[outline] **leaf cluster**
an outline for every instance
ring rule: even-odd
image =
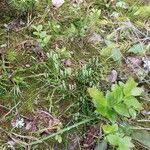
[[[112,91],[107,91],[106,95],[104,96],[103,92],[95,88],[89,88],[88,91],[90,95],[93,99],[93,102],[96,108],[96,112],[110,120],[112,122],[116,122],[117,118],[118,115],[123,116],[129,118],[131,117],[134,118],[136,117],[138,110],[139,112],[142,108],[142,104],[137,100],[136,96],[140,96],[143,91],[143,89],[139,87],[137,87],[137,84],[131,77],[125,84],[121,82],[118,83],[120,84],[116,84],[112,85],[111,90]]]

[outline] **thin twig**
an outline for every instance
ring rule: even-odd
[[[7,116],[14,110],[12,109],[14,109],[22,102],[19,101],[15,106],[10,109],[8,113],[5,114],[2,118],[1,120],[0,118],[0,121],[3,121],[6,117]]]

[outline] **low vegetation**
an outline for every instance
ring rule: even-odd
[[[0,149],[33,150],[85,150],[133,150],[150,149],[150,120],[149,116],[150,110],[150,45],[150,8],[149,1],[145,0],[92,0],[7,0],[0,2],[0,37],[0,136]]]

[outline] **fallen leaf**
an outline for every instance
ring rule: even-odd
[[[80,135],[78,135],[75,133],[71,133],[69,136],[69,141],[71,142],[68,143],[67,150],[77,150],[79,145],[79,141],[81,140],[79,136]]]
[[[96,140],[95,142],[97,135],[98,137],[99,131],[100,130],[95,127],[91,126],[87,132],[84,139],[81,143],[86,150],[90,150],[94,148],[96,145]]]
[[[127,58],[126,63],[129,65],[131,65],[135,68],[142,65],[142,59],[140,57],[130,56],[128,57]]]
[[[31,132],[36,131],[37,131],[37,129],[36,122],[33,120],[29,120],[31,121],[26,121],[25,129],[31,131]]]
[[[8,30],[12,30],[17,32],[21,30],[21,28],[25,27],[26,23],[22,18],[17,18],[19,19],[16,19],[11,22],[7,24],[4,24],[4,27]]]

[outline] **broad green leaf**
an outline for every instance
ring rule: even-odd
[[[131,150],[129,149],[134,147],[134,145],[131,141],[131,137],[125,136],[126,137],[122,137],[122,135],[118,134],[108,134],[110,135],[106,136],[106,138],[111,145],[116,146],[117,146],[117,150]]]
[[[93,99],[95,104],[95,107],[97,107],[101,106],[106,107],[107,105],[107,101],[104,96],[103,94],[104,93],[95,88],[88,88],[88,91],[90,95]]]
[[[120,150],[131,150],[132,147],[133,149],[134,145],[131,141],[131,137],[126,136],[124,137],[120,140],[120,142],[118,148]]]
[[[117,105],[117,99],[114,98],[114,94],[112,92],[108,91],[107,90],[106,97],[108,103],[108,107],[111,107],[115,105],[116,103]]]
[[[107,57],[111,56],[112,50],[113,49],[109,47],[105,47],[104,49],[103,47],[100,53],[102,56],[107,56]]]
[[[100,105],[97,105],[97,107],[95,103],[96,110],[97,113],[103,115],[101,116],[107,117],[108,115],[107,110],[108,112],[107,107],[104,107]]]
[[[46,45],[49,41],[51,37],[52,36],[48,35],[43,39],[45,40],[43,40]]]
[[[118,83],[121,88],[123,89],[123,88],[125,84],[123,82],[119,81],[119,83]]]
[[[109,104],[108,108],[110,106],[111,107],[122,101],[123,97],[123,91],[121,86],[114,84],[116,85],[113,85],[111,89],[112,89],[112,92],[108,91],[107,90],[106,96],[106,100],[107,98]]]
[[[125,97],[124,100],[125,105],[126,104],[128,108],[132,107],[136,109],[137,110],[141,110],[142,108],[142,106],[135,97],[131,96],[127,97]]]
[[[129,114],[131,115],[132,119],[135,119],[137,114],[136,110],[132,108],[129,109]]]
[[[40,31],[40,37],[43,38],[46,36],[46,31],[42,31],[41,33]]]
[[[113,42],[109,40],[105,40],[105,44],[109,47],[113,48],[116,47],[116,43]]]
[[[145,52],[145,47],[143,43],[139,43],[137,44],[132,46],[128,51],[129,52],[133,52],[134,54],[138,54],[139,53],[140,54]]]
[[[117,149],[118,150],[132,150],[126,145],[124,145],[120,144]]]
[[[37,31],[41,31],[43,28],[43,26],[42,25],[38,25],[36,28]]]
[[[107,111],[107,118],[113,123],[115,123],[117,119],[117,113],[115,111],[108,108]]]
[[[112,54],[112,49],[116,48],[117,45],[113,42],[109,40],[105,40],[105,45],[106,43],[107,47],[103,48],[100,53],[101,53],[102,56],[106,56],[110,57]]]
[[[121,87],[116,84],[117,85],[112,86],[112,90],[113,96],[115,101],[117,101],[117,103],[121,102],[123,97],[123,92]]]
[[[106,136],[107,139],[110,144],[114,146],[118,146],[121,140],[121,139],[118,135],[114,134],[110,134]]]
[[[108,146],[107,142],[108,141],[104,140],[100,142],[99,142],[95,148],[93,149],[96,150],[106,150]]]
[[[150,132],[145,130],[135,130],[132,134],[132,138],[137,141],[144,145],[149,149],[150,149]]]
[[[135,88],[131,91],[131,95],[135,96],[139,96],[143,93],[141,92],[144,92],[143,88],[137,87]]]
[[[124,103],[120,103],[116,105],[115,104],[114,108],[117,113],[121,115],[126,117],[130,117],[129,112],[127,107]]]
[[[111,125],[107,124],[109,125],[103,125],[103,127],[102,127],[105,134],[107,134],[118,131],[118,125],[117,124]]]
[[[33,34],[39,36],[39,33],[35,31],[34,33],[33,31]]]
[[[126,144],[129,148],[133,148],[134,146],[134,144],[130,141],[132,140],[131,137],[127,136],[126,136],[124,137],[123,137],[122,141],[125,146]]]
[[[125,95],[126,96],[130,96],[131,95],[131,91],[135,88],[136,88],[137,84],[134,80],[133,78],[129,78],[125,85],[124,86],[123,91]]]
[[[112,55],[111,56],[114,60],[115,61],[120,61],[122,56],[121,52],[119,48],[116,48],[112,49]]]

